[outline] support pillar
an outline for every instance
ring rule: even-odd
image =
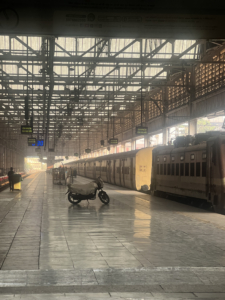
[[[192,119],[194,120],[190,120],[188,123],[188,134],[191,135],[195,135],[197,132],[197,119]]]
[[[10,169],[11,165],[11,152],[10,154],[11,151],[10,150],[6,148],[6,152],[5,150],[6,156],[6,171],[7,173]]]
[[[4,147],[2,146],[0,146],[0,176],[1,176],[5,175],[3,174],[4,170]]]
[[[124,152],[125,150],[125,142],[121,143],[121,152]]]
[[[166,145],[168,144],[168,128],[163,128],[162,132],[163,134],[163,144]]]
[[[17,168],[18,170],[17,165],[17,158],[16,160],[17,156],[17,153],[14,151],[12,151],[12,167],[15,169],[13,170],[17,172]]]
[[[136,141],[137,140],[133,139],[131,141],[131,150],[136,150]]]
[[[150,136],[144,136],[144,145],[145,149],[147,147],[149,147]]]

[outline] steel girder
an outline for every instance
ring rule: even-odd
[[[24,97],[28,91],[30,101],[30,107],[33,112],[34,134],[45,135],[51,141],[56,139],[57,126],[63,123],[63,133],[59,140],[67,138],[68,134],[73,135],[69,143],[78,140],[82,134],[82,140],[87,138],[88,130],[99,135],[107,136],[107,124],[120,119],[133,119],[134,115],[124,117],[125,113],[138,113],[139,109],[134,109],[140,100],[140,93],[141,87],[145,89],[142,95],[145,97],[150,89],[159,87],[168,86],[168,74],[175,72],[181,72],[190,68],[195,64],[204,63],[216,63],[210,57],[201,62],[198,50],[198,46],[204,43],[204,40],[194,41],[136,39],[78,38],[30,37],[6,36],[0,38],[1,83],[0,90],[0,124],[7,124],[13,128],[15,132],[19,132],[19,126],[24,123]],[[177,86],[172,81],[169,86]],[[83,126],[78,123],[81,117]]]

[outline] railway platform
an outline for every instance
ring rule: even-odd
[[[65,194],[66,190],[66,185],[53,185],[51,175],[44,172],[40,172],[29,176],[22,183],[22,190],[11,192],[7,189],[0,194],[0,299],[103,299],[212,299],[225,299],[225,216],[213,213],[179,203],[130,190],[108,184],[104,187],[111,200],[109,205],[102,204],[99,199],[92,201],[83,201],[79,204],[74,206],[69,203]],[[76,177],[77,184],[87,183],[90,179]]]

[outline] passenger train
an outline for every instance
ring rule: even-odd
[[[144,149],[103,156],[95,158],[89,158],[80,160],[70,163],[65,164],[65,166],[75,168],[78,175],[94,179],[100,176],[103,180],[105,182],[125,187],[132,189],[140,190],[143,185],[147,185],[150,189],[151,174],[152,164],[152,152],[153,148],[144,148]]]
[[[136,190],[141,190],[142,186],[148,186],[152,193],[161,193],[193,198],[202,200],[212,204],[216,212],[221,213],[225,213],[225,135],[221,132],[209,132],[205,134],[198,134],[194,137],[189,136],[176,138],[174,145],[151,147],[123,153],[113,154],[95,158],[82,159],[65,165],[68,167],[76,168],[78,175],[94,179],[99,176],[106,182]]]

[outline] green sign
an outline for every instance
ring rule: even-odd
[[[85,153],[91,153],[91,149],[85,149]]]
[[[137,126],[136,129],[136,135],[144,135],[148,134],[148,127]]]
[[[33,132],[33,127],[31,126],[25,125],[21,125],[21,134],[32,134]]]
[[[28,138],[28,146],[36,146],[36,138]]]
[[[110,140],[108,141],[110,145],[117,145],[118,143],[118,139],[116,138],[110,138],[112,139],[108,139]]]
[[[78,153],[74,153],[74,156],[78,157],[80,155]]]

